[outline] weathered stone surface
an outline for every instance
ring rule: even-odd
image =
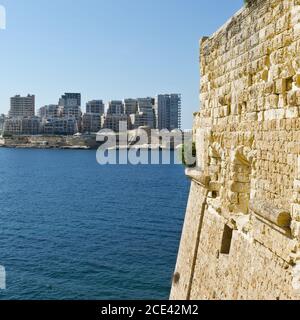
[[[185,222],[183,228],[183,232],[179,251],[180,253],[177,260],[176,270],[175,270],[173,279],[172,296],[182,300],[189,299],[193,272],[195,265],[195,253],[198,249],[199,236],[201,231],[202,225],[204,208],[206,201],[207,191],[197,183],[192,182],[191,190],[187,210]]]
[[[280,227],[290,227],[291,223],[291,215],[289,211],[282,209],[280,209],[276,208],[269,203],[265,201],[261,200],[262,201],[256,200],[251,200],[249,204],[249,208],[256,214],[271,222]]]
[[[181,278],[172,286],[171,299],[300,299],[300,117],[300,0],[252,0],[212,36],[203,38],[200,43],[201,93],[201,110],[195,114],[194,127],[198,164],[207,183],[199,183],[195,177],[191,192],[176,269]]]
[[[207,175],[204,174],[201,170],[191,169],[186,169],[186,176],[187,176],[195,182],[207,188],[208,188],[211,178]]]

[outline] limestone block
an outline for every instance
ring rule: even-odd
[[[295,203],[294,203],[291,205],[292,209],[292,218],[297,221],[300,222],[300,205]]]
[[[221,188],[221,183],[213,181],[212,181],[209,183],[209,187],[208,187],[210,191],[215,191],[219,192]]]
[[[300,36],[300,23],[296,23],[298,24],[294,24],[294,38],[299,38]]]
[[[287,88],[287,84],[286,79],[279,79],[275,81],[275,93],[280,94],[281,94],[285,93]]]
[[[228,201],[232,204],[238,204],[239,199],[238,198],[238,193],[230,191],[227,192],[227,197]]]
[[[300,87],[300,74],[298,74],[294,76],[293,81],[294,79],[295,84],[299,89]]]
[[[299,111],[298,107],[291,107],[287,109],[286,112],[286,118],[298,118],[299,116]]]
[[[248,121],[257,121],[258,119],[258,113],[256,112],[250,112],[252,113],[247,113],[246,117]]]
[[[232,192],[243,193],[250,193],[250,185],[247,183],[243,183],[231,181],[229,183],[229,187]]]
[[[238,230],[243,232],[244,231],[248,231],[250,228],[250,215],[237,215],[234,219],[236,223],[236,226]]]
[[[290,91],[287,95],[287,103],[291,106],[295,106],[297,103],[297,96],[295,91]]]
[[[300,222],[296,221],[292,221],[291,225],[291,229],[292,235],[300,241]]]
[[[300,264],[296,264],[293,268],[293,276],[292,285],[295,294],[300,295]]]
[[[281,108],[282,109],[274,109],[266,110],[264,113],[264,117],[265,121],[268,121],[282,119],[285,117],[285,109]]]
[[[294,191],[298,193],[300,193],[300,180],[296,179],[294,181]]]
[[[260,112],[258,112],[258,120],[259,122],[263,122],[265,120],[264,117],[264,112],[262,111]]]
[[[187,168],[185,174],[191,179],[203,186],[203,187],[208,188],[209,184],[211,178],[210,177],[206,175],[200,170],[195,169]]]
[[[250,183],[250,178],[249,174],[245,173],[240,173],[232,172],[230,175],[231,180],[235,181],[236,182],[246,183]]]

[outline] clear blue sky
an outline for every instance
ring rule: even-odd
[[[37,108],[46,104],[57,103],[59,96],[65,92],[82,92],[83,104],[90,99],[119,99],[130,97],[154,96],[158,93],[178,92],[183,94],[183,128],[190,128],[192,123],[192,113],[199,109],[199,66],[198,49],[200,37],[211,34],[242,6],[243,0],[67,0],[0,0],[0,4],[6,6],[7,16],[7,29],[0,32],[0,61],[1,68],[0,113],[7,113],[9,106],[9,97],[16,94],[36,94]]]

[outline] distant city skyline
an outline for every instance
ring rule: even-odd
[[[47,104],[42,102],[40,106],[36,104],[37,97],[36,93],[30,92],[24,94],[17,93],[7,99],[9,100],[8,109],[0,113],[6,116],[17,117],[19,114],[11,114],[10,111],[14,100],[20,98],[27,103],[28,101],[34,106],[31,110],[31,113],[25,116],[31,116],[38,115],[40,109],[51,106],[66,106],[70,100],[76,100],[76,103],[73,105],[80,106],[83,112],[89,113],[93,113],[90,108],[94,107],[99,108],[99,104],[103,104],[103,113],[108,111],[111,102],[119,103],[118,102],[123,104],[123,108],[121,113],[126,113],[126,105],[128,106],[129,103],[136,103],[136,109],[138,106],[138,100],[148,99],[152,99],[154,104],[155,99],[165,98],[173,95],[183,97],[180,93],[171,92],[173,93],[159,93],[155,95],[147,95],[144,97],[139,97],[135,96],[129,97],[124,97],[120,99],[109,98],[108,100],[105,100],[100,97],[89,98],[85,101],[82,100],[82,92],[74,93],[65,93],[59,98]],[[77,95],[72,97],[66,98],[67,95]],[[131,111],[127,114],[130,115]]]
[[[114,0],[110,1],[100,0],[77,1],[65,0],[61,1],[29,0],[2,0],[1,4],[6,8],[6,30],[0,30],[1,51],[0,55],[2,79],[0,94],[0,113],[7,113],[11,97],[17,94],[24,96],[31,92],[36,94],[36,104],[37,108],[54,103],[62,91],[73,92],[82,92],[82,98],[85,103],[92,98],[107,101],[112,97],[120,100],[124,97],[139,97],[154,96],[159,93],[181,92],[182,96],[182,128],[189,129],[192,125],[192,114],[199,109],[199,67],[198,63],[199,39],[203,36],[209,35],[226,21],[244,2],[240,0],[225,1],[213,0],[209,2],[196,0],[150,0]]]
[[[65,92],[58,100],[57,104],[44,105],[36,108],[36,98],[34,94],[27,94],[27,96],[16,95],[10,98],[10,110],[5,114],[0,115],[0,129],[2,136],[50,134],[70,135],[77,134],[90,134],[99,132],[102,129],[108,129],[118,132],[120,128],[121,123],[127,122],[127,129],[137,129],[143,127],[154,129],[162,130],[166,129],[170,131],[174,130],[181,129],[182,110],[181,105],[181,94],[160,94],[155,97],[133,98],[125,98],[121,100],[109,100],[106,104],[106,109],[103,100],[90,100],[85,103],[85,111],[80,92],[67,93]]]

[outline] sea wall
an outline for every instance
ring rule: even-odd
[[[200,61],[201,77],[200,96],[201,104],[200,111],[194,115],[194,138],[196,142],[198,163],[196,169],[186,171],[192,184],[172,288],[171,299],[300,299],[300,156],[300,0],[252,0],[211,37],[201,39]]]

